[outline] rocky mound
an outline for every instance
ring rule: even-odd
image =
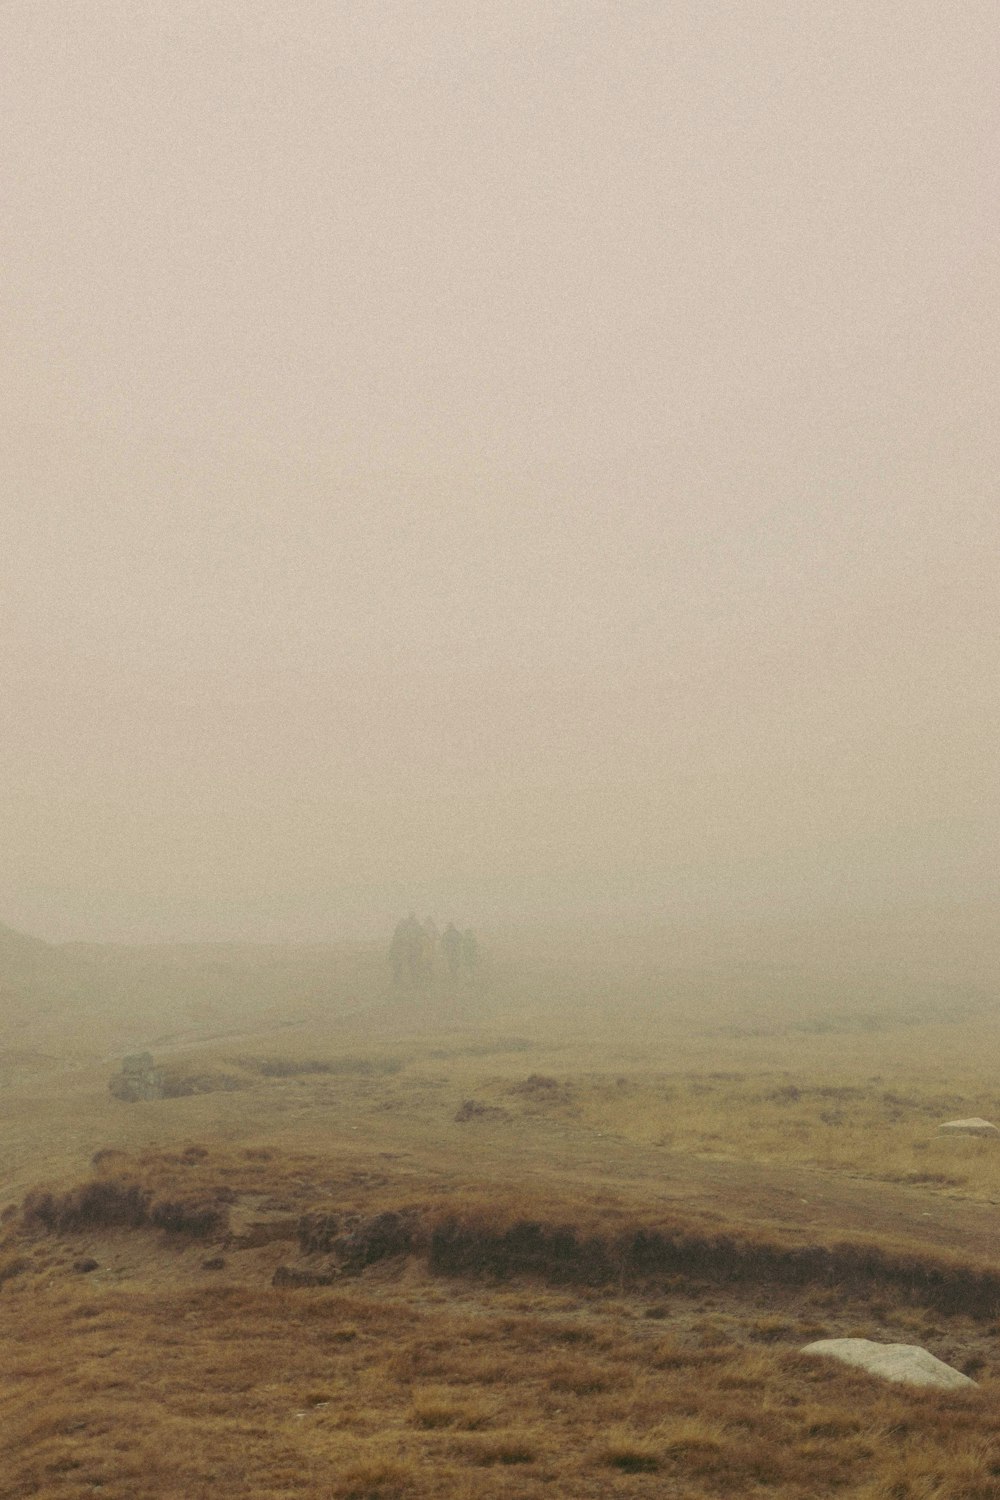
[[[239,1089],[245,1086],[245,1080],[233,1075],[215,1072],[191,1073],[155,1064],[151,1052],[128,1055],[123,1060],[121,1071],[109,1080],[109,1091],[113,1097],[128,1103],[152,1100],[181,1098],[192,1095]]]

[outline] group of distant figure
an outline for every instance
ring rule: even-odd
[[[479,965],[478,941],[472,928],[461,930],[451,921],[441,933],[432,917],[428,917],[422,924],[412,912],[397,924],[388,952],[395,985],[401,987],[408,985],[419,988],[428,986],[440,970],[442,960],[449,980],[457,980],[463,976],[474,977]]]

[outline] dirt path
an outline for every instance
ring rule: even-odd
[[[704,1213],[717,1214],[720,1221],[778,1226],[794,1233],[796,1238],[874,1234],[929,1244],[1000,1259],[1000,1218],[997,1207],[902,1186],[844,1177],[806,1168],[768,1166],[673,1155],[663,1162],[661,1178],[664,1199]]]
[[[644,1213],[673,1211],[721,1227],[757,1226],[796,1242],[875,1235],[1000,1261],[1000,1206],[962,1198],[933,1188],[878,1182],[805,1167],[762,1164],[676,1153],[601,1135],[559,1122],[534,1119],[481,1125],[429,1124],[416,1133],[406,1122],[375,1112],[353,1128],[344,1143],[395,1163],[392,1170],[457,1188],[477,1183],[505,1189],[522,1185],[536,1191],[550,1188],[556,1201],[569,1193],[592,1201],[603,1197],[634,1202]]]

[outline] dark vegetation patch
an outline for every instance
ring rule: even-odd
[[[0,1286],[12,1279],[23,1274],[29,1269],[30,1263],[28,1259],[21,1255],[11,1255],[0,1261]]]
[[[465,1123],[475,1120],[502,1120],[510,1118],[507,1111],[500,1107],[488,1105],[476,1099],[465,1099],[460,1105],[453,1118],[458,1123]]]
[[[359,1271],[367,1266],[388,1258],[404,1255],[414,1248],[416,1236],[416,1226],[412,1217],[392,1211],[387,1211],[363,1220],[351,1229],[345,1237],[340,1251],[344,1268],[353,1271]]]
[[[149,1213],[150,1226],[172,1233],[203,1239],[213,1238],[226,1232],[228,1217],[226,1206],[217,1202],[211,1203],[176,1200],[167,1200],[152,1204]]]
[[[509,1466],[533,1463],[539,1454],[537,1442],[530,1433],[505,1433],[490,1437],[466,1441],[460,1450],[463,1456],[480,1466],[487,1467],[496,1465]]]
[[[529,1039],[516,1036],[477,1043],[471,1043],[460,1047],[431,1049],[427,1054],[430,1059],[440,1060],[522,1053],[533,1049],[535,1043]]]
[[[339,1273],[335,1267],[322,1270],[284,1265],[279,1265],[273,1274],[271,1284],[277,1288],[296,1289],[332,1285]]]
[[[404,1061],[398,1057],[376,1058],[353,1056],[345,1056],[329,1059],[277,1057],[251,1058],[247,1057],[238,1059],[240,1066],[268,1078],[283,1078],[310,1075],[375,1077],[398,1074],[404,1066]]]
[[[150,1190],[136,1183],[113,1178],[104,1178],[89,1182],[62,1195],[42,1190],[29,1193],[23,1202],[22,1215],[26,1229],[41,1229],[50,1233],[64,1233],[95,1229],[118,1228],[134,1229],[151,1227],[198,1238],[206,1238],[225,1232],[228,1219],[227,1205],[222,1202],[193,1199],[154,1199]]]
[[[341,1213],[318,1212],[303,1215],[298,1222],[298,1239],[300,1252],[305,1255],[330,1253],[345,1230],[345,1218]]]
[[[140,1228],[148,1223],[150,1193],[137,1183],[110,1178],[92,1181],[61,1195],[43,1191],[34,1191],[28,1194],[23,1205],[24,1222],[28,1228],[39,1228],[56,1234],[94,1228]]]
[[[959,1024],[983,1012],[985,1006],[975,1005],[965,1010],[950,1013],[921,1010],[902,1011],[890,1016],[878,1009],[810,1018],[799,1021],[727,1024],[704,1031],[701,1035],[744,1039],[790,1037],[799,1035],[818,1036],[841,1034],[874,1034],[902,1027],[914,1027],[930,1024]]]
[[[908,1253],[862,1242],[785,1246],[748,1236],[708,1233],[684,1228],[638,1227],[612,1235],[582,1232],[578,1227],[525,1219],[504,1225],[458,1215],[444,1218],[431,1231],[428,1265],[437,1274],[485,1276],[500,1281],[522,1276],[539,1277],[549,1282],[598,1286],[673,1277],[729,1286],[827,1287],[856,1296],[886,1291],[901,1301],[980,1319],[1000,1316],[1000,1271],[918,1252]]]
[[[305,1214],[299,1220],[298,1239],[301,1255],[312,1260],[312,1264],[279,1267],[274,1280],[274,1285],[327,1285],[340,1275],[356,1275],[368,1267],[384,1260],[405,1256],[426,1246],[426,1236],[416,1213],[389,1210],[370,1216],[324,1212]]]
[[[609,1442],[600,1455],[601,1461],[608,1466],[625,1473],[633,1474],[658,1472],[662,1465],[660,1456],[654,1445],[640,1439],[620,1439]]]
[[[163,1071],[163,1097],[170,1099],[217,1092],[233,1092],[246,1087],[246,1080],[233,1074],[212,1071],[195,1073],[167,1067]]]
[[[824,1123],[844,1124],[849,1105],[863,1105],[878,1112],[890,1122],[897,1122],[908,1115],[918,1115],[929,1120],[938,1120],[945,1114],[975,1107],[976,1101],[957,1093],[932,1096],[913,1096],[885,1090],[844,1085],[808,1085],[788,1080],[754,1097],[783,1106],[809,1101],[822,1101],[832,1107],[819,1114]]]
[[[509,1090],[511,1094],[544,1101],[554,1100],[564,1093],[565,1089],[555,1077],[534,1073],[519,1083],[512,1085]]]
[[[527,1077],[510,1085],[506,1092],[528,1115],[556,1111],[564,1115],[578,1116],[580,1112],[577,1093],[572,1084],[546,1074],[532,1073]],[[591,1087],[598,1092],[610,1090],[619,1097],[630,1088],[630,1080],[602,1078],[590,1080]]]

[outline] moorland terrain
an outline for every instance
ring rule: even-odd
[[[394,992],[382,947],[52,946],[0,929],[0,1496],[231,1497],[646,1496],[992,1500],[1000,1495],[1000,1143],[939,1134],[942,1121],[971,1115],[1000,1120],[997,912],[986,907],[770,928],[492,938],[477,980]],[[978,1382],[958,1393],[909,1389],[799,1352],[810,1340],[839,1334],[922,1345]],[[144,1050],[167,1072],[172,1096],[127,1103],[108,1092],[123,1055]]]

